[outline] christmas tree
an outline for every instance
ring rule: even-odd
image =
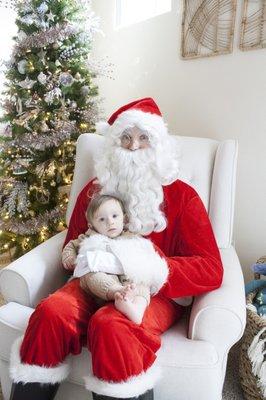
[[[91,70],[88,60],[93,33],[97,31],[98,21],[90,9],[90,1],[76,0],[25,0],[11,3],[17,10],[16,22],[18,29],[12,54],[6,73],[6,82],[2,106],[5,112],[1,120],[4,127],[0,133],[0,253],[14,251],[14,258],[26,252],[64,228],[64,219],[68,198],[70,184],[72,180],[75,155],[75,145],[77,137],[84,132],[92,132],[98,115],[98,95],[97,86],[92,82],[96,72]]]

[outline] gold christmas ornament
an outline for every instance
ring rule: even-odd
[[[50,193],[47,189],[42,186],[36,191],[36,199],[39,203],[44,204],[48,204],[49,202],[50,197]]]
[[[46,175],[49,177],[53,177],[55,174],[56,167],[55,165],[55,161],[52,161],[49,165],[46,171]]]
[[[81,130],[85,132],[88,128],[88,124],[83,122],[81,122],[80,125],[79,124]]]
[[[63,221],[60,221],[57,227],[57,231],[60,232],[65,230],[65,226]]]
[[[29,238],[24,238],[22,242],[22,247],[25,251],[26,250],[29,248],[29,244],[30,240]]]

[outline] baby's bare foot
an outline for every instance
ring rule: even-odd
[[[120,293],[116,293],[115,298],[115,307],[123,314],[132,321],[136,323],[137,324],[141,324],[145,310],[147,306],[147,300],[144,298],[140,296],[133,296],[129,298],[124,298],[122,294]],[[131,296],[131,291],[130,294]]]
[[[135,285],[131,284],[124,286],[120,289],[118,290],[114,293],[114,299],[123,300],[129,300],[134,298],[135,296]]]

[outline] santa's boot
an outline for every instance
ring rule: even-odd
[[[42,384],[37,382],[29,383],[24,383],[20,382],[18,383],[13,383],[11,391],[10,400],[53,400],[58,390],[59,384]]]
[[[93,397],[93,400],[154,400],[153,389],[150,390],[141,395],[136,397],[126,398],[118,398],[101,395],[94,393],[92,393]]]

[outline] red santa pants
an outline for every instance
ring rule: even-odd
[[[137,325],[116,310],[113,303],[108,303],[100,308],[96,304],[94,299],[79,287],[79,278],[71,281],[51,295],[40,302],[30,319],[26,332],[22,341],[14,344],[11,357],[11,378],[16,382],[38,382],[53,383],[60,382],[66,378],[69,372],[68,355],[76,355],[81,352],[82,346],[86,345],[92,355],[92,373],[84,370],[84,375],[88,373],[86,380],[86,388],[100,394],[118,397],[132,397],[143,393],[152,387],[158,377],[157,370],[153,365],[156,358],[156,352],[160,346],[160,335],[181,317],[183,308],[159,294],[153,297],[146,311],[141,325]]]

